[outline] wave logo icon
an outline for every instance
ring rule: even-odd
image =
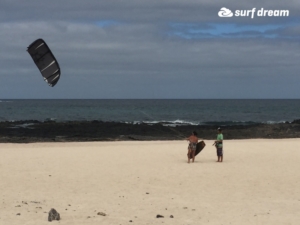
[[[224,7],[222,7],[218,13],[218,16],[221,17],[232,17],[233,15],[232,11],[231,10]]]

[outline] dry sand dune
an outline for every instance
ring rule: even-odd
[[[196,163],[186,164],[187,141],[106,142],[70,143],[1,144],[0,145],[0,225],[50,224],[47,220],[49,209],[54,208],[61,214],[61,220],[51,222],[55,224],[118,224],[170,224],[174,225],[211,224],[221,225],[236,224],[299,224],[300,200],[300,139],[282,139],[280,140],[232,140],[224,142],[224,163],[216,163],[216,156],[212,141],[206,141],[206,147],[196,158]],[[159,214],[165,218],[155,218]],[[105,212],[106,216],[96,214]]]

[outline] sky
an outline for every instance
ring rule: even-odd
[[[299,74],[300,40],[300,4],[298,0],[274,1],[258,0],[251,1],[231,0],[226,1],[216,0],[106,0],[0,0],[0,99],[187,99],[266,99],[300,98],[300,78]],[[38,38],[44,39],[54,54],[61,68],[61,76],[56,86],[51,87],[45,82],[30,56],[26,51],[27,47]],[[235,16],[237,10],[249,10],[248,16]],[[288,15],[274,16],[280,10],[288,10]],[[274,10],[270,15],[260,16],[263,10]],[[232,17],[219,17],[228,13],[232,12]]]

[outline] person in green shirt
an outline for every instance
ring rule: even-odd
[[[218,132],[217,139],[215,142],[215,144],[217,152],[218,161],[216,162],[223,162],[223,138],[222,129],[220,128],[218,128]]]

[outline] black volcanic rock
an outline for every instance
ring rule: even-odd
[[[300,124],[300,119],[298,119],[291,122],[293,124]]]
[[[190,125],[184,125],[173,127],[164,126],[161,124],[150,125],[146,124],[134,124],[115,122],[91,121],[74,121],[60,122],[46,121],[42,122],[31,120],[29,121],[0,122],[0,143],[18,143],[41,142],[63,142],[90,141],[139,140],[182,140],[190,135],[193,130],[197,131],[198,137],[207,140],[215,140],[217,133],[217,126],[201,125],[196,126]],[[273,124],[261,124],[222,126],[224,136],[225,140],[232,139],[270,138],[300,138],[300,120],[295,120],[291,123]]]
[[[50,222],[54,220],[60,220],[60,214],[53,208],[49,211],[48,216],[48,221]]]

